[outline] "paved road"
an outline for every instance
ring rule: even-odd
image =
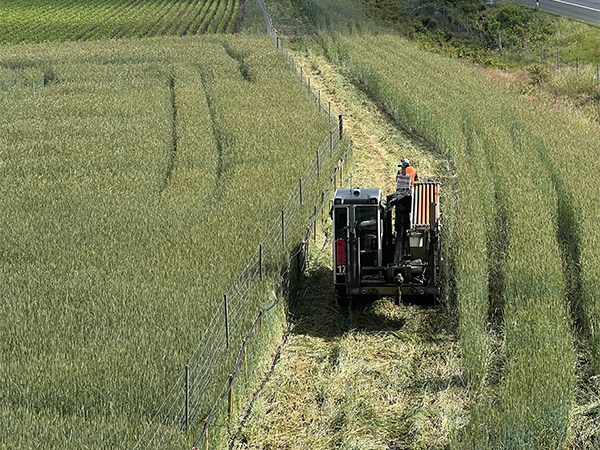
[[[539,4],[540,8],[550,12],[575,18],[584,21],[598,25],[600,25],[600,0],[539,0]],[[536,6],[536,0],[515,0],[521,3],[531,6]]]

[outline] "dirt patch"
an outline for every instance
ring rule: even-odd
[[[487,69],[482,69],[485,76],[489,79],[495,82],[501,83],[511,87],[524,86],[529,82],[529,76],[526,72],[520,71],[509,71],[505,70],[495,69],[485,68]]]

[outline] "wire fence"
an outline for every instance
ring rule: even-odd
[[[328,193],[335,189],[338,183],[343,185],[343,163],[351,157],[353,146],[351,142],[345,149],[338,161],[331,174],[328,187],[323,191],[319,205],[315,208],[303,239],[296,245],[280,275],[272,300],[259,313],[250,326],[240,345],[236,360],[223,391],[204,421],[202,430],[193,448],[198,450],[204,443],[204,448],[216,448],[219,435],[213,441],[209,443],[209,429],[221,430],[227,427],[231,426],[234,412],[234,392],[243,393],[252,378],[248,368],[256,365],[257,360],[264,351],[264,341],[270,339],[270,335],[262,330],[263,322],[273,318],[270,314],[276,315],[276,308],[281,305],[284,293],[288,287],[291,274],[295,265],[301,269],[306,259],[311,238],[316,235],[316,229],[319,219],[326,210]],[[253,351],[248,350],[254,344]],[[252,361],[248,363],[249,354]]]
[[[264,353],[263,346],[269,336],[263,329],[263,323],[270,319],[271,326],[276,323],[277,310],[281,313],[281,298],[287,287],[294,262],[300,261],[308,251],[309,241],[317,225],[317,219],[325,208],[328,192],[343,183],[343,164],[352,152],[352,143],[344,138],[342,115],[333,114],[330,102],[321,102],[321,93],[311,88],[310,81],[297,66],[276,34],[262,0],[257,0],[265,16],[267,29],[277,49],[284,55],[292,72],[306,91],[309,98],[329,120],[330,132],[315,151],[313,161],[308,165],[282,206],[280,213],[257,246],[257,250],[244,269],[224,293],[221,300],[222,305],[205,326],[198,344],[178,377],[136,444],[134,449],[159,448],[172,441],[181,441],[181,433],[202,424],[201,433],[194,446],[209,446],[209,429],[218,430],[231,421],[234,391],[242,393],[251,377],[248,367],[253,367]],[[240,374],[242,363],[245,370]]]
[[[497,34],[496,46],[497,50],[501,55],[520,62],[531,65],[535,64],[568,76],[572,76],[579,86],[591,88],[600,89],[600,59],[596,57],[594,62],[590,62],[588,57],[586,63],[578,54],[576,50],[568,49],[562,51],[543,42],[531,42],[520,37],[516,37],[512,34],[501,29]]]

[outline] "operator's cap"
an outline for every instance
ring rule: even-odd
[[[410,160],[406,158],[405,158],[401,160],[401,164],[398,165],[398,167],[405,167],[410,166]]]

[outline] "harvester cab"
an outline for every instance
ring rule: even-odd
[[[396,191],[383,200],[381,189],[340,188],[335,193],[330,213],[333,220],[333,251],[334,281],[339,305],[345,307],[352,298],[361,297],[394,296],[399,300],[402,295],[438,297],[441,289],[441,248],[440,235],[441,229],[439,200],[440,184],[429,178],[415,183],[402,171],[397,175]]]

